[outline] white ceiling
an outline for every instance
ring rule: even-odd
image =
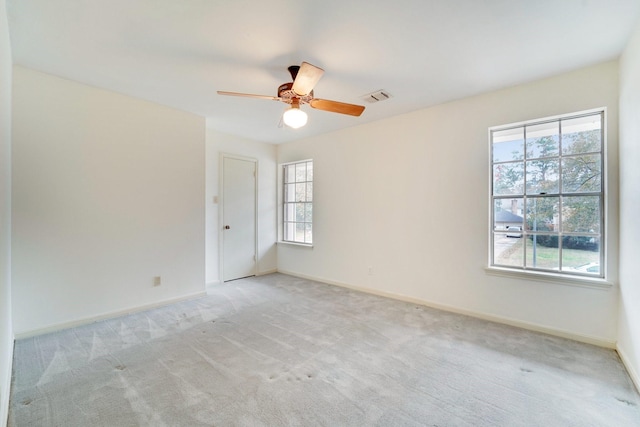
[[[496,89],[534,80],[618,57],[640,13],[640,0],[254,0],[8,0],[9,25],[14,63],[48,73],[206,116],[215,130],[256,140],[279,143],[344,128]],[[362,117],[351,117],[303,107],[309,114],[309,124],[298,130],[277,127],[286,105],[275,101],[219,96],[217,90],[275,95],[278,85],[291,80],[286,67],[306,61],[326,69],[315,90],[316,97],[366,105]],[[360,96],[385,88],[394,98],[375,104],[362,103]]]

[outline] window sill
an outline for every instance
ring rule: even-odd
[[[485,268],[486,274],[503,277],[522,279],[558,284],[605,290],[612,288],[615,285],[611,282],[601,278],[594,278],[578,276],[571,276],[544,272],[525,270],[519,270],[490,266]]]
[[[313,244],[301,243],[297,242],[283,241],[281,240],[277,242],[278,245],[293,246],[309,248],[313,249]]]

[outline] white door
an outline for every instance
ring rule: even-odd
[[[256,269],[256,162],[252,160],[246,160],[230,157],[223,157],[223,208],[222,223],[223,249],[222,254],[223,260],[222,265],[223,281],[227,281],[255,275]]]

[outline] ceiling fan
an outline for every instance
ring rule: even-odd
[[[307,121],[307,114],[299,108],[301,104],[308,104],[313,108],[331,112],[356,116],[360,116],[366,107],[363,106],[316,98],[315,99],[313,89],[323,74],[324,70],[307,62],[303,62],[300,66],[294,65],[287,67],[290,73],[293,81],[279,86],[277,92],[277,96],[260,95],[222,91],[217,91],[218,94],[223,95],[264,99],[280,101],[291,105],[284,113],[282,119],[287,126],[294,128],[298,128],[305,125]]]

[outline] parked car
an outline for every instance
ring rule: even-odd
[[[591,274],[599,274],[600,272],[600,266],[598,262],[591,262],[576,267],[572,267],[564,268],[565,271],[569,271],[576,272]]]
[[[522,227],[520,226],[507,226],[507,232],[506,237],[517,238],[521,238],[522,236]]]

